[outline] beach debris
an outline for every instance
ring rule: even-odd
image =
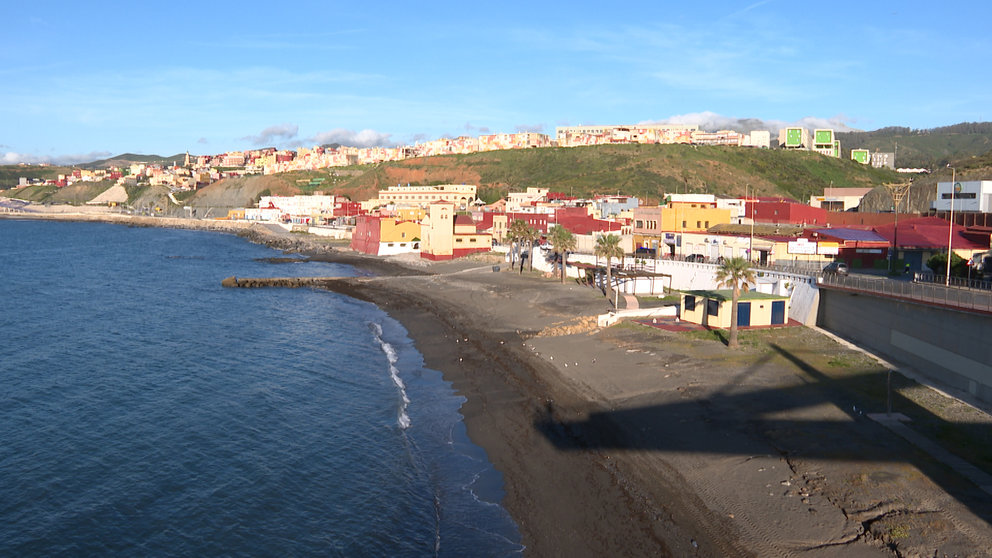
[[[695,548],[698,548],[698,543],[694,540],[696,539],[691,539],[690,541],[692,546]]]

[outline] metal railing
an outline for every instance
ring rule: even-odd
[[[985,289],[975,289],[962,286],[944,286],[942,277],[940,283],[909,281],[853,274],[845,276],[826,274],[819,277],[817,281],[820,286],[831,286],[870,293],[956,308],[992,313],[992,291]]]

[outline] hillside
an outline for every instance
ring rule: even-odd
[[[164,157],[156,155],[143,155],[139,154],[125,153],[114,157],[77,165],[80,168],[93,170],[100,169],[106,169],[112,167],[127,167],[135,163],[167,165],[171,166],[175,163],[182,164],[185,157],[185,153],[177,154],[172,156]]]
[[[601,146],[500,151],[404,160],[376,165],[360,175],[339,182],[331,188],[334,192],[351,195],[353,199],[365,199],[378,189],[399,184],[471,183],[480,185],[480,197],[490,202],[513,190],[542,187],[580,197],[620,193],[639,197],[647,202],[659,202],[666,193],[711,193],[719,195],[743,195],[746,190],[767,196],[786,196],[804,200],[830,186],[871,187],[901,179],[892,171],[868,168],[849,161],[834,159],[808,152],[677,145],[607,145]]]
[[[931,202],[935,199],[937,182],[949,182],[952,178],[952,171],[944,164],[931,174],[901,176],[900,183],[912,182],[909,195],[899,206],[899,212],[926,213],[930,208]],[[979,180],[987,180],[992,179],[992,151],[988,151],[982,155],[952,159],[948,161],[956,170],[954,178],[958,181]],[[883,187],[873,191],[862,200],[860,210],[867,212],[892,210],[894,204],[891,196]]]
[[[886,169],[874,169],[843,159],[834,159],[810,152],[676,145],[609,145],[572,148],[557,148],[502,151],[414,159],[371,165],[221,180],[194,193],[176,193],[179,204],[169,202],[166,188],[129,187],[130,205],[135,208],[160,207],[171,213],[182,213],[184,204],[198,208],[198,215],[223,216],[231,208],[252,206],[262,194],[287,195],[319,191],[361,201],[375,196],[377,190],[398,184],[470,183],[480,185],[480,198],[491,202],[511,191],[520,191],[530,187],[542,187],[579,197],[618,193],[640,197],[644,203],[657,203],[668,193],[707,193],[740,197],[746,192],[761,196],[787,196],[803,202],[829,187],[876,187],[863,204],[864,211],[892,210],[892,199],[882,185],[914,181],[910,199],[898,208],[902,211],[927,212],[938,180],[950,180],[950,171],[942,166],[932,175],[902,175]],[[83,204],[110,185],[106,183],[89,184],[58,190],[53,187],[30,187],[3,194],[39,202]],[[980,179],[992,177],[992,150],[982,155],[951,159],[961,180]],[[25,168],[50,172],[52,167],[1,167],[23,172]]]
[[[58,175],[71,173],[71,168],[67,167],[31,165],[0,165],[0,190],[10,189],[16,187],[20,178],[51,180],[56,179]]]
[[[835,134],[841,143],[844,158],[849,158],[851,149],[865,148],[871,151],[890,152],[896,153],[896,166],[906,168],[925,168],[933,170],[943,167],[949,162],[986,154],[992,149],[992,123],[964,123],[939,128],[920,130],[898,127],[889,127],[870,132],[852,132]]]

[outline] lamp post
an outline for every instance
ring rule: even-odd
[[[948,164],[947,166],[952,169],[952,175],[950,201],[949,231],[948,234],[948,248],[945,281],[945,286],[949,286],[949,280],[951,267],[952,249],[952,244],[954,217],[954,203],[955,185],[956,169]]]

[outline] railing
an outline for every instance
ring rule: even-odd
[[[951,307],[992,313],[992,291],[985,289],[974,289],[956,286],[946,287],[943,282],[937,283],[909,281],[862,275],[835,275],[827,274],[818,278],[818,285],[823,286],[830,286],[878,294],[898,298]]]

